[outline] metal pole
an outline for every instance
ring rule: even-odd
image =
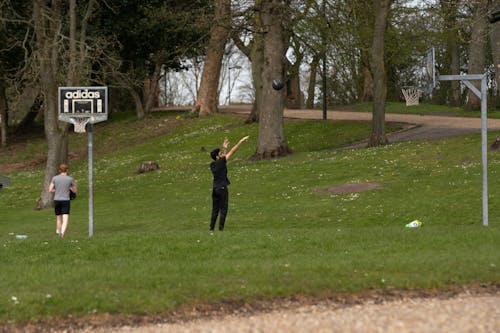
[[[93,124],[89,122],[88,127],[88,189],[89,193],[88,194],[89,198],[88,205],[89,233],[89,237],[93,237],[93,178]]]
[[[482,163],[482,204],[483,226],[488,226],[488,175],[487,152],[487,74],[471,74],[467,75],[443,75],[439,76],[438,80],[443,81],[461,80],[477,97],[481,99],[481,141]],[[471,80],[481,80],[481,87],[480,92],[475,86],[468,81]]]
[[[488,227],[488,175],[487,152],[487,75],[484,75],[481,81],[481,127],[482,149],[482,180],[483,184],[482,197],[483,221],[483,226]]]
[[[327,120],[327,108],[326,87],[326,47],[325,36],[326,32],[324,32],[323,35],[323,61],[322,59],[323,66],[323,70],[322,91],[322,100],[323,116],[323,120]],[[326,22],[326,4],[325,0],[323,0],[322,6],[324,18]]]

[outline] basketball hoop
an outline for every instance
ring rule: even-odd
[[[417,87],[404,87],[401,89],[406,102],[406,105],[409,106],[419,105],[419,99],[422,95],[422,91]]]
[[[77,133],[85,133],[87,124],[94,124],[98,122],[106,121],[108,116],[107,109],[107,87],[59,87],[58,90],[59,111],[58,120],[70,123],[74,125],[74,131]]]
[[[85,133],[86,131],[86,125],[90,122],[91,118],[92,117],[77,117],[73,116],[69,118],[71,123],[74,125],[74,131],[77,133]]]
[[[108,117],[107,107],[108,97],[108,89],[105,85],[101,87],[58,87],[58,109],[59,111],[58,120],[73,124],[75,133],[85,133],[87,124],[94,124],[98,122],[106,121]],[[94,223],[93,211],[94,207],[93,192],[93,127],[89,126],[87,135],[88,143],[88,161],[89,215],[89,237],[93,237]]]

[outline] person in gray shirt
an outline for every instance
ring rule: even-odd
[[[61,164],[59,167],[59,174],[53,177],[49,186],[49,192],[54,193],[54,204],[57,226],[56,233],[63,239],[69,222],[70,206],[70,190],[76,193],[77,191],[76,183],[74,179],[68,175],[69,167],[65,164]]]

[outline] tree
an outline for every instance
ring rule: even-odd
[[[170,70],[184,70],[183,60],[203,54],[213,16],[213,9],[211,9],[211,1],[205,0],[182,1],[172,0],[147,0],[143,1],[127,0],[113,0],[105,2],[108,6],[99,12],[94,29],[106,36],[115,39],[115,58],[120,59],[119,68],[110,73],[118,85],[129,92],[134,101],[138,118],[142,118],[151,111],[155,103],[159,80],[162,74]],[[145,81],[149,87],[145,89]]]
[[[91,69],[89,68],[90,60],[88,57],[87,47],[89,46],[87,42],[87,29],[96,4],[96,0],[89,0],[80,21],[78,14],[79,14],[76,0],[69,0],[69,6],[68,15],[69,19],[68,26],[69,24],[68,33],[69,37],[68,42],[68,64],[66,80],[66,86],[79,86],[86,85],[89,81]],[[60,150],[61,162],[66,163],[68,158],[69,150],[68,151],[69,140],[68,136],[69,124],[65,122],[63,123],[59,122],[59,128],[61,132],[60,136],[62,141]]]
[[[359,53],[357,68],[358,77],[357,78],[358,84],[357,90],[358,99],[362,101],[372,101],[373,99],[374,80],[371,68],[370,45],[373,45],[373,39],[374,15],[372,15],[372,11],[367,10],[367,2],[362,0],[358,0],[354,1],[347,1],[346,6],[348,9],[344,23],[351,26],[353,38],[356,42],[355,46]],[[372,0],[369,6],[373,6]]]
[[[444,21],[443,32],[446,45],[445,46],[445,51],[443,65],[444,69],[444,73],[458,75],[460,72],[459,37],[460,26],[458,22],[459,10],[459,0],[440,0],[440,7],[442,16]],[[447,97],[447,102],[452,106],[458,106],[461,104],[459,82],[457,81],[450,81],[442,84]]]
[[[249,116],[245,122],[255,122],[260,120],[260,108],[263,88],[262,75],[264,60],[262,57],[264,53],[264,35],[261,29],[265,29],[263,22],[263,13],[262,8],[265,3],[263,0],[256,0],[252,3],[243,1],[237,1],[233,17],[233,26],[231,38],[242,53],[246,55],[251,62],[252,70],[252,81],[254,89],[254,102]],[[302,96],[300,88],[299,70],[303,57],[303,53],[299,50],[300,46],[296,38],[292,49],[295,53],[290,57],[284,57],[284,78],[286,81],[287,102],[290,107],[297,107],[302,104]],[[282,32],[285,50],[288,50],[291,41],[294,35],[294,30],[307,14],[311,5],[315,0],[299,1],[292,1],[288,0],[283,2],[283,8],[286,8],[288,16],[283,23],[286,27]]]
[[[328,42],[326,37],[329,34],[325,11],[326,0],[320,3],[309,0],[290,5],[291,20],[289,20],[288,26],[285,30],[285,42],[289,44],[285,65],[286,65],[287,80],[286,91],[286,107],[298,109],[304,107],[304,98],[301,89],[301,79],[300,81],[301,68],[308,58],[312,58],[309,68],[309,81],[308,96],[308,105],[313,108],[317,72],[320,59],[325,59],[326,47]]]
[[[408,4],[405,5],[400,1],[393,3],[386,33],[385,54],[387,69],[387,100],[396,101],[400,101],[402,96],[401,89],[404,86],[411,86],[422,87],[422,57],[428,49],[439,44],[435,42],[437,33],[434,20],[430,18],[426,7],[420,8],[412,6]]]
[[[218,106],[218,86],[224,53],[226,43],[230,35],[231,15],[231,5],[230,0],[215,0],[215,8],[214,25],[211,31],[206,53],[204,67],[199,90],[195,106],[195,110],[199,111],[200,116],[216,113]]]
[[[261,72],[262,95],[259,106],[257,106],[260,111],[259,124],[259,133],[257,149],[253,159],[267,159],[288,155],[290,151],[285,138],[284,131],[283,113],[284,105],[284,94],[283,90],[275,90],[272,86],[272,81],[277,79],[284,80],[285,74],[284,61],[287,45],[284,41],[284,25],[286,25],[289,18],[288,7],[280,0],[262,0],[260,9],[261,17],[261,26],[257,33],[262,35],[262,48],[258,50],[262,53],[256,57],[253,61],[257,59],[263,62],[256,65],[263,70]]]
[[[40,198],[38,202],[38,209],[46,208],[52,206],[51,195],[48,191],[48,186],[50,181],[57,171],[57,165],[62,162],[63,158],[61,155],[62,133],[57,120],[57,94],[58,80],[56,76],[59,72],[57,65],[60,61],[59,57],[60,37],[59,32],[62,30],[61,1],[55,1],[52,6],[48,5],[46,1],[40,0],[34,0],[33,5],[33,14],[34,30],[36,37],[36,44],[35,48],[39,61],[38,65],[40,69],[40,88],[43,95],[44,105],[44,126],[48,147],[45,177]]]
[[[29,10],[30,4],[26,1],[17,1],[15,2],[0,2],[0,101],[0,146],[5,147],[8,143],[9,119],[10,110],[9,109],[8,88],[12,86],[11,90],[15,90],[19,85],[21,69],[26,65],[25,59],[28,55],[29,51],[23,42],[31,36],[30,29],[27,27],[28,21],[25,17]]]
[[[92,57],[87,53],[88,47],[86,34],[87,22],[93,13],[95,0],[88,1],[86,5],[78,10],[74,1],[68,8],[63,0],[56,0],[49,3],[43,0],[33,0],[33,19],[35,39],[34,52],[35,65],[39,69],[38,80],[43,97],[44,117],[44,128],[48,146],[45,174],[41,195],[38,201],[37,208],[42,209],[52,206],[51,194],[47,191],[51,178],[57,173],[57,166],[61,163],[67,161],[67,124],[58,121],[57,99],[58,93],[58,86],[69,83],[76,83],[90,77],[91,73],[82,66]],[[79,35],[76,31],[76,20],[78,12],[82,14],[80,22]],[[80,52],[77,52],[77,39],[80,44]],[[64,20],[70,16],[70,23]],[[72,72],[78,70],[78,75]],[[71,64],[69,67],[64,64]]]
[[[492,8],[491,13],[492,23],[490,27],[490,38],[494,68],[496,72],[496,85],[497,107],[500,100],[500,0],[494,0],[491,7]]]
[[[292,109],[299,109],[303,107],[303,100],[300,83],[300,69],[304,57],[304,53],[300,50],[300,46],[296,38],[292,34],[289,38],[293,41],[289,50],[293,52],[294,63],[289,59],[285,57],[286,79],[286,85],[285,87],[286,91],[285,107]]]
[[[373,74],[374,84],[373,116],[372,125],[372,130],[368,145],[375,146],[388,143],[385,133],[385,106],[387,90],[387,81],[384,56],[384,43],[388,17],[392,0],[374,0],[374,11],[375,19],[373,35],[373,40],[371,52],[371,70]]]
[[[6,77],[7,65],[4,63],[11,57],[5,57],[5,52],[1,52],[0,55],[0,147],[7,147],[8,115],[8,103],[6,93],[7,86],[6,81]],[[8,35],[6,24],[2,21],[0,28],[0,38],[1,39],[0,45],[7,45],[7,41],[5,40]]]
[[[317,73],[321,58],[321,54],[319,53],[315,53],[317,54],[314,54],[310,63],[309,79],[308,82],[307,99],[305,105],[305,109],[310,109],[314,108],[315,95],[316,81]]]
[[[252,83],[254,88],[254,102],[249,115],[246,120],[247,123],[257,122],[259,119],[263,85],[261,73],[263,69],[262,67],[264,62],[262,58],[263,54],[263,35],[260,31],[262,24],[262,0],[255,0],[253,5],[244,6],[246,5],[240,2],[233,18],[233,27],[231,35],[232,40],[241,52],[247,56],[251,64]],[[251,19],[251,23],[247,22]]]
[[[469,44],[469,59],[468,74],[481,74],[485,72],[486,57],[487,51],[488,27],[488,19],[487,15],[488,11],[488,0],[476,0],[470,4],[473,6],[472,11],[473,11],[471,28],[471,40]],[[481,106],[481,100],[469,89],[466,107],[466,111],[479,110]],[[480,84],[474,82],[477,88],[480,89]]]
[[[4,80],[0,77],[0,146],[5,147],[7,146],[7,140],[8,120],[8,106],[6,92],[6,85]]]

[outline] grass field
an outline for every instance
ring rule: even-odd
[[[198,119],[184,119],[176,115],[161,114],[142,122],[124,116],[97,126],[94,132],[94,237],[88,238],[86,135],[70,135],[70,149],[75,160],[71,164],[71,174],[79,182],[79,198],[73,202],[67,238],[61,240],[55,236],[55,218],[52,210],[33,211],[43,180],[44,163],[27,163],[44,159],[38,152],[44,146],[43,138],[17,143],[14,148],[1,150],[0,165],[12,180],[12,185],[0,191],[0,323],[26,321],[42,317],[79,316],[96,313],[150,314],[171,311],[183,304],[229,300],[248,301],[298,294],[321,295],[341,292],[356,293],[374,289],[444,288],[449,285],[500,282],[500,153],[489,152],[489,192],[490,226],[486,228],[481,225],[481,155],[479,134],[439,141],[400,143],[373,149],[339,150],[333,148],[366,138],[370,131],[370,124],[311,121],[288,121],[285,126],[287,139],[295,154],[282,159],[256,162],[249,161],[257,143],[257,125],[244,125],[241,118],[227,115]],[[208,152],[227,136],[233,143],[246,134],[252,135],[229,162],[230,206],[225,232],[208,233],[211,203],[211,178]],[[377,182],[381,188],[359,193],[333,194],[327,190],[339,184]],[[149,160],[157,161],[162,169],[148,174],[137,174],[140,163]],[[404,228],[405,224],[415,219],[423,220],[424,226],[418,229]],[[23,161],[28,166],[21,168],[6,168]],[[29,235],[25,240],[15,239],[18,234]],[[489,133],[490,142],[500,133]]]

